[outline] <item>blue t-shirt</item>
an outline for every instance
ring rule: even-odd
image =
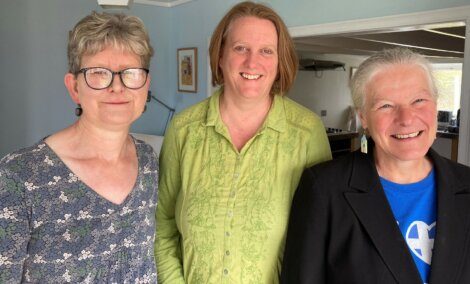
[[[435,235],[436,233],[436,215],[437,209],[436,204],[437,202],[434,170],[432,170],[428,176],[419,182],[408,184],[398,184],[387,180],[381,177],[380,180],[400,230],[407,244],[424,283],[428,283]]]

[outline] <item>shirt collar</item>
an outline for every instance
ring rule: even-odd
[[[206,120],[205,125],[206,126],[214,126],[218,123],[217,122],[221,121],[220,117],[219,104],[220,95],[222,91],[220,87],[219,89],[215,91],[209,99],[209,103]]]
[[[286,117],[285,106],[283,97],[279,95],[274,95],[274,97],[272,105],[264,124],[262,128],[268,127],[276,131],[280,132],[284,132],[285,129],[287,124]]]

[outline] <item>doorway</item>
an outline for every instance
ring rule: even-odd
[[[319,54],[325,59],[327,53],[331,54],[347,56],[351,59],[343,70],[336,70],[336,76],[349,78],[355,61],[368,57],[375,49],[380,50],[385,45],[399,45],[413,48],[409,41],[418,37],[418,33],[425,34],[424,38],[427,40],[450,34],[450,40],[442,41],[437,40],[437,45],[419,50],[430,58],[433,63],[463,64],[460,97],[460,123],[458,139],[458,148],[454,142],[453,146],[458,153],[457,161],[463,164],[470,165],[470,118],[468,114],[470,107],[470,45],[465,43],[465,37],[470,33],[465,27],[469,21],[470,6],[462,8],[448,9],[392,16],[351,21],[289,28],[289,30],[301,55],[308,54]],[[315,110],[318,115],[325,114],[324,122],[333,123],[327,113],[327,109]],[[316,71],[311,75],[307,75],[315,80],[315,76],[334,76],[326,71]],[[335,121],[344,123],[344,118],[348,115],[343,110],[343,118],[337,117]],[[319,95],[326,101],[330,95],[324,92]],[[457,48],[448,48],[453,45],[460,46]],[[326,52],[325,47],[330,48]],[[337,100],[333,103],[337,104]]]

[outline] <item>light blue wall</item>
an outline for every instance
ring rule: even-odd
[[[208,42],[213,31],[216,25],[223,15],[233,5],[238,1],[225,0],[221,1],[213,0],[209,1],[203,0],[198,0],[172,8],[174,12],[172,26],[174,26],[174,31],[173,40],[176,48],[189,47],[198,47],[198,90],[197,94],[187,93],[176,93],[176,104],[177,112],[207,97],[207,70]],[[176,74],[176,66],[172,65],[170,72]],[[176,57],[176,50],[169,56]]]
[[[301,26],[358,19],[401,14],[470,5],[470,0],[392,0],[335,0],[331,1],[319,0],[297,0],[293,1],[279,0],[265,0],[260,2],[268,4],[280,14],[288,27]],[[231,6],[242,1],[228,0],[196,0],[173,8],[173,20],[172,24],[174,33],[173,40],[176,48],[198,46],[199,59],[198,74],[200,87],[197,94],[176,93],[176,109],[180,110],[205,98],[207,90],[207,56],[208,40],[218,22]],[[176,73],[175,67],[171,64],[170,73]],[[176,57],[174,49],[169,56]]]
[[[27,146],[50,134],[71,124],[75,120],[74,111],[75,106],[69,97],[63,82],[64,75],[67,71],[66,47],[68,31],[72,29],[75,23],[93,10],[102,11],[95,0],[7,0],[2,2],[0,14],[0,156],[19,148]],[[139,16],[147,26],[155,53],[151,63],[152,93],[169,104],[174,105],[174,91],[169,91],[173,78],[167,71],[168,66],[175,61],[167,55],[174,49],[172,43],[171,9],[153,6],[133,5],[131,9],[122,11]],[[157,134],[162,134],[168,111],[152,101],[149,105],[148,110],[133,126],[133,131]]]
[[[175,76],[169,72],[169,66],[175,63],[176,59],[168,54],[175,49],[172,41],[173,33],[173,26],[170,24],[172,19],[172,9],[153,6],[134,4],[129,12],[141,18],[144,22],[148,31],[155,53],[151,63],[151,88],[152,94],[168,105],[174,107],[176,103],[174,93],[176,82]],[[163,135],[163,133],[168,114],[168,110],[159,104],[152,100],[148,105],[147,111],[134,124],[131,131],[143,133]]]
[[[67,33],[79,19],[95,10],[101,11],[94,0],[2,0],[0,14],[0,157],[15,149],[29,145],[41,138],[71,124],[75,118],[73,114],[74,105],[69,98],[63,83],[63,76],[67,70],[66,51],[66,41]],[[151,63],[152,93],[178,111],[205,98],[207,90],[207,54],[208,40],[216,24],[227,10],[234,4],[241,1],[229,0],[196,0],[173,8],[166,8],[135,3],[130,10],[124,12],[139,16],[147,26],[156,54]],[[400,14],[470,5],[470,0],[341,0],[330,1],[320,0],[270,0],[265,2],[272,6],[283,18],[290,27]],[[176,49],[182,47],[198,47],[198,90],[197,94],[187,93],[178,93],[176,86]],[[133,131],[154,134],[162,134],[168,111],[153,101],[147,111],[133,126]]]
[[[97,9],[96,1],[74,1],[50,0],[46,1],[22,0],[8,0],[2,2],[0,13],[0,143],[0,155],[17,148],[25,146],[73,122],[73,112],[74,106],[68,96],[63,83],[63,77],[67,70],[66,49],[66,40],[67,32],[78,19],[87,14],[93,9]]]

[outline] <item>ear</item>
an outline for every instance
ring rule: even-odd
[[[224,55],[225,49],[224,45],[226,45],[225,44],[221,45],[219,52],[218,69],[219,67],[222,71],[222,66],[224,62]]]
[[[218,66],[222,71],[223,60],[223,56],[221,55],[218,62]]]
[[[368,128],[368,124],[366,116],[363,110],[359,109],[356,110],[358,115],[361,122],[362,127],[363,129],[367,129]]]
[[[151,75],[152,74],[148,73],[147,78],[147,83],[146,81],[147,88],[149,88],[151,83]]]
[[[79,104],[80,103],[78,93],[77,84],[77,80],[75,75],[71,73],[67,73],[64,78],[64,83],[67,89],[72,100],[77,104]]]

